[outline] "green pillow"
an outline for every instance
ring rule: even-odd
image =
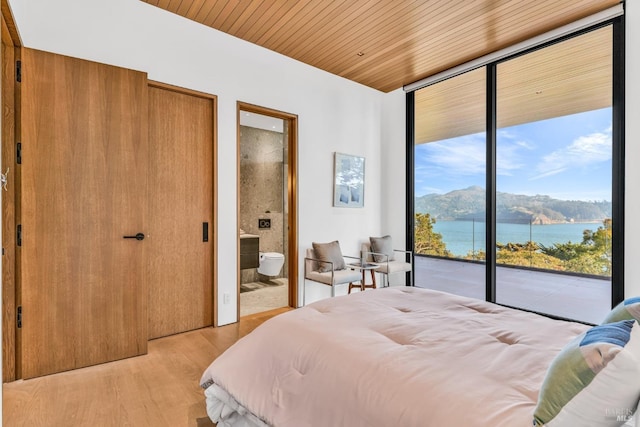
[[[533,426],[558,427],[598,427],[621,426],[632,418],[640,398],[640,324],[634,320],[624,320],[619,322],[596,326],[581,334],[565,346],[550,365],[542,385],[534,415]]]
[[[640,322],[640,297],[633,297],[623,301],[614,308],[605,318],[601,324],[611,323],[623,320],[631,320],[635,319],[636,321]]]

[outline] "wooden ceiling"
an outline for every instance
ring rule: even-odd
[[[619,0],[340,0],[140,0],[332,73],[384,92],[388,92],[492,52],[509,46],[618,4]]]
[[[497,71],[497,126],[501,128],[608,107],[612,106],[612,27],[608,26],[498,64]],[[442,140],[485,131],[486,118],[486,68],[480,68],[424,88],[415,92],[416,144]]]

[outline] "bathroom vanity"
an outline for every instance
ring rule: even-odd
[[[240,269],[244,269],[259,268],[259,236],[250,234],[240,234]]]

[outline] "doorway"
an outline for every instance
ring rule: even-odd
[[[297,235],[296,196],[297,116],[245,103],[238,103],[238,242],[239,252],[238,309],[239,317],[288,306],[297,307]]]

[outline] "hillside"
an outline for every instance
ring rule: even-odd
[[[599,222],[606,218],[611,218],[611,202],[592,202],[559,200],[543,195],[529,196],[497,192],[497,218],[499,222],[522,223],[530,223],[543,224],[567,222]],[[432,217],[442,220],[483,220],[485,216],[485,188],[474,186],[460,190],[455,190],[445,194],[430,194],[415,198],[415,213],[430,213]]]

